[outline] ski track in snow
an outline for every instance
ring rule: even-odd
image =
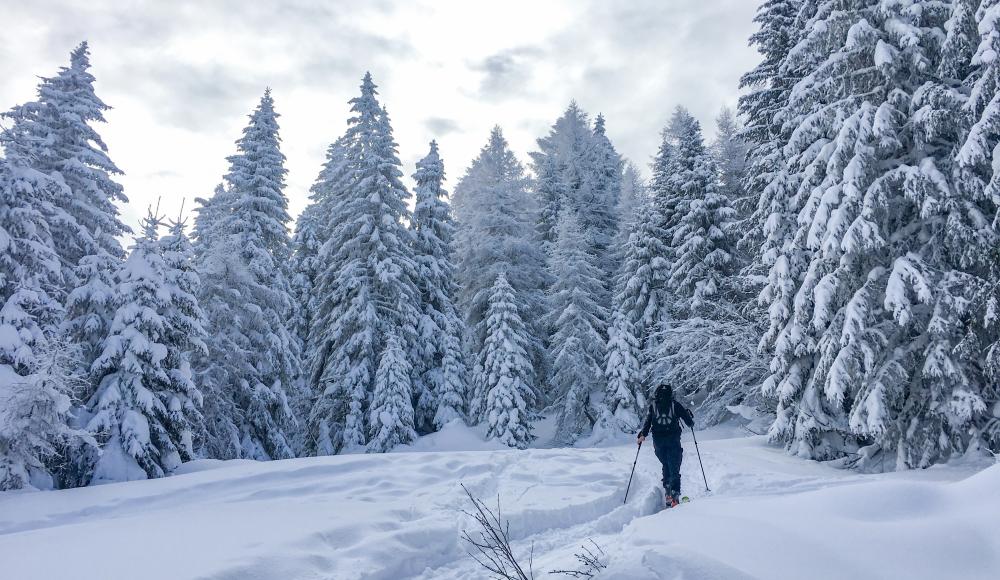
[[[975,469],[954,467],[878,476],[851,473],[792,458],[752,437],[704,441],[700,447],[714,492],[706,496],[693,446],[686,444],[682,486],[693,502],[660,514],[659,465],[651,449],[643,448],[627,505],[622,500],[635,447],[415,453],[299,459],[275,462],[204,462],[204,470],[164,479],[44,493],[0,493],[0,558],[10,579],[27,580],[72,577],[76,580],[399,579],[440,580],[488,577],[468,555],[461,531],[476,532],[460,482],[491,506],[498,496],[517,550],[526,558],[533,547],[536,578],[548,577],[550,569],[574,567],[573,552],[591,538],[607,552],[610,568],[598,578],[611,580],[771,578],[892,578],[904,570],[907,578],[987,577],[985,565],[1000,565],[1000,539],[985,537],[978,526],[1000,512],[995,491],[1000,465],[965,480]],[[957,502],[956,498],[993,485],[993,500],[977,507]],[[828,531],[808,530],[821,517]],[[939,576],[948,561],[957,575]],[[917,549],[908,563],[896,560]]]

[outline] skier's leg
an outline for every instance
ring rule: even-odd
[[[683,458],[683,449],[678,439],[669,449],[670,483],[670,489],[673,496],[679,498],[681,495],[681,483],[680,470]]]
[[[655,455],[661,464],[662,478],[662,482],[665,492],[669,493],[670,489],[670,474],[669,467],[670,463],[669,459],[668,448],[664,441],[654,437],[653,440]]]

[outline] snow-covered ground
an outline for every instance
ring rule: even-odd
[[[410,450],[393,454],[300,459],[266,463],[201,461],[185,466],[185,474],[164,479],[52,492],[0,494],[0,556],[4,578],[23,580],[344,579],[464,579],[488,577],[468,556],[460,536],[463,529],[474,530],[460,482],[489,503],[499,496],[517,548],[526,554],[534,546],[536,578],[545,578],[551,569],[572,567],[577,546],[591,539],[606,551],[609,568],[598,577],[605,580],[682,579],[996,578],[1000,563],[1000,467],[967,464],[876,476],[841,471],[789,457],[759,439],[706,433],[700,447],[714,492],[705,494],[693,448],[687,445],[682,482],[693,501],[674,510],[659,512],[658,466],[651,449],[643,448],[628,504],[621,505],[635,446],[582,449],[499,450],[464,428],[454,427],[414,445]]]

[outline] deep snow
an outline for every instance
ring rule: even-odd
[[[286,460],[270,463],[202,461],[186,465],[180,475],[164,479],[61,491],[0,494],[0,556],[5,578],[97,580],[270,579],[399,579],[444,580],[488,577],[468,557],[459,533],[472,525],[459,482],[490,503],[499,495],[518,549],[525,553],[534,545],[536,578],[549,577],[548,570],[573,566],[573,551],[590,538],[606,551],[610,567],[598,578],[619,580],[670,579],[995,578],[1000,566],[1000,464],[980,471],[971,463],[886,475],[860,475],[797,459],[765,445],[761,438],[707,433],[699,440],[713,493],[706,497],[693,448],[687,443],[682,481],[693,502],[659,514],[658,466],[651,449],[643,448],[628,505],[621,502],[635,446],[584,449],[497,450],[474,431],[455,425],[398,453]]]

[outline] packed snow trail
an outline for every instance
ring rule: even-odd
[[[634,446],[587,449],[494,450],[461,432],[450,434],[478,451],[418,452],[302,459],[273,462],[200,462],[186,467],[189,473],[164,479],[53,492],[0,494],[0,555],[5,577],[30,580],[72,577],[76,580],[294,579],[467,579],[487,576],[468,556],[460,536],[462,529],[474,530],[460,482],[489,504],[499,495],[517,549],[526,555],[533,544],[538,579],[552,569],[573,567],[573,551],[590,538],[607,551],[609,567],[599,578],[613,580],[755,578],[992,578],[1000,565],[1000,541],[995,532],[1000,516],[1000,465],[975,474],[974,467],[949,467],[880,476],[857,475],[789,457],[753,437],[699,441],[713,493],[706,497],[693,447],[685,446],[683,489],[693,502],[660,514],[659,466],[651,451],[641,453],[628,505],[622,505],[622,496],[635,451]],[[413,449],[435,448],[420,442]]]

